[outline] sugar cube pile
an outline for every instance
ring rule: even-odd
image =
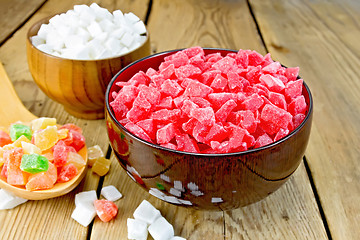
[[[120,10],[116,10],[112,13],[93,2],[90,6],[84,5],[75,5],[73,9],[69,10],[65,13],[56,15],[50,19],[48,24],[42,24],[37,34],[31,38],[33,45],[43,52],[56,56],[71,59],[85,60],[102,59],[122,55],[130,52],[136,49],[144,43],[147,38],[146,34],[147,30],[144,24],[136,15],[131,12],[123,14]]]
[[[186,239],[178,236],[174,236],[174,229],[172,225],[161,215],[160,211],[153,206],[149,201],[143,200],[133,213],[134,219],[130,218],[127,219],[128,239],[135,240],[146,240],[149,233],[154,240],[184,240]]]

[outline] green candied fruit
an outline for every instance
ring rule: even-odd
[[[28,126],[21,124],[12,124],[10,128],[10,136],[12,141],[16,141],[19,137],[23,135],[29,139],[30,141],[32,137],[32,132],[29,126]]]
[[[38,154],[34,153],[35,154],[25,154],[23,155],[21,160],[20,169],[25,172],[27,172],[33,174],[47,171],[49,167],[49,162],[47,158]]]

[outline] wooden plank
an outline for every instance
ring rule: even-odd
[[[358,160],[360,156],[360,126],[357,122],[360,118],[359,104],[360,100],[360,86],[359,82],[360,68],[360,49],[358,45],[360,34],[359,20],[360,12],[360,3],[356,1],[302,1],[294,0],[290,1],[250,0],[251,4],[269,50],[276,59],[289,66],[301,66],[300,74],[309,85],[314,95],[314,118],[312,134],[306,154],[311,171],[329,227],[333,239],[358,239],[360,232],[358,225],[360,218],[360,180]]]
[[[1,0],[0,17],[0,45],[18,28],[47,0],[34,0],[30,1],[24,0]]]
[[[0,48],[0,58],[3,62],[16,91],[27,108],[33,113],[38,116],[56,117],[60,124],[72,122],[82,127],[86,140],[88,146],[99,144],[105,152],[108,147],[108,139],[104,120],[95,120],[89,121],[75,118],[71,116],[64,111],[62,106],[47,98],[34,83],[28,69],[26,55],[25,45],[26,33],[30,26],[38,20],[42,18],[59,12],[63,12],[73,7],[74,2],[70,0],[59,1],[53,0],[47,2],[19,31]],[[74,207],[74,196],[78,191],[92,190],[97,189],[100,178],[89,170],[85,178],[79,186],[72,192],[62,197],[49,200],[39,201],[30,201],[12,210],[0,212],[0,221],[2,224],[0,234],[0,239],[87,239],[89,228],[85,228],[70,218]],[[112,11],[120,8],[126,12],[133,10],[135,14],[143,15],[147,8],[141,6],[134,1],[127,3],[127,1],[98,1],[100,6],[105,7]],[[95,1],[76,1],[76,4],[90,4]],[[137,6],[135,10],[131,8]]]
[[[175,228],[175,233],[188,239],[256,239],[262,237],[266,239],[298,239],[311,238],[327,239],[326,233],[303,164],[300,168],[285,186],[268,198],[260,202],[242,209],[225,212],[219,212],[199,211],[176,206],[160,201],[139,188],[125,173],[115,161],[113,156],[112,171],[105,177],[104,186],[113,184],[124,194],[124,198],[115,202],[119,207],[119,215],[112,223],[102,223],[97,219],[95,221],[91,237],[93,239],[127,239],[126,218],[131,218],[134,211],[143,199],[149,200],[154,206],[158,208],[161,212]],[[169,1],[154,1],[148,25],[152,42],[153,50],[158,52],[171,49],[188,47],[196,45],[207,47],[213,47],[254,49],[265,54],[265,50],[256,31],[256,27],[252,19],[245,1],[177,1],[167,2]]]

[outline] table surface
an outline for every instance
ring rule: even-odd
[[[84,180],[74,191],[64,196],[49,200],[31,201],[11,210],[0,210],[0,239],[127,239],[126,220],[144,198],[150,201],[174,227],[176,235],[192,239],[359,239],[360,233],[360,123],[359,105],[360,101],[360,24],[360,1],[356,0],[194,0],[139,0],[127,1],[97,0],[99,5],[112,11],[117,9],[134,13],[146,22],[151,38],[152,52],[195,46],[237,49],[253,49],[263,54],[270,52],[273,58],[288,66],[299,66],[301,75],[312,91],[314,99],[314,117],[310,141],[303,160],[296,172],[280,189],[265,199],[249,206],[231,211],[215,212],[200,211],[174,206],[158,200],[139,188],[127,175],[111,154],[112,165],[109,174],[100,178],[89,170]],[[78,0],[0,0],[0,58],[21,100],[29,111],[38,116],[56,117],[59,123],[73,122],[82,127],[89,146],[97,144],[110,153],[104,120],[84,120],[73,117],[65,112],[62,106],[47,98],[35,84],[28,69],[25,46],[26,32],[32,24],[43,17],[71,9],[74,4],[89,4],[94,1]],[[78,191],[95,190],[110,184],[115,185],[125,196],[116,202],[119,207],[118,218],[108,223],[103,223],[98,218],[88,227],[84,227],[70,218],[74,206],[74,196]]]

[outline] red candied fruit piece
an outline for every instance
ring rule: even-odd
[[[212,65],[212,68],[219,70],[223,73],[226,74],[230,71],[235,71],[237,68],[236,61],[235,59],[228,56],[226,56],[218,61]]]
[[[3,180],[7,181],[7,161],[5,161],[2,167],[1,171],[0,176]]]
[[[255,51],[250,51],[248,54],[249,61],[249,65],[252,66],[256,66],[260,65],[263,61],[264,57],[259,53]]]
[[[141,84],[148,85],[150,82],[150,78],[142,71],[140,71],[134,75],[131,79],[126,82],[122,82],[122,81],[115,83],[117,86],[122,87],[130,85],[137,86]]]
[[[118,93],[116,97],[113,102],[117,103],[118,104],[123,104],[128,107],[131,107],[131,105],[138,94],[139,90],[138,91],[138,87],[130,85],[128,86],[124,86]]]
[[[232,151],[231,144],[230,146],[230,141],[224,141],[220,143],[220,142],[215,141],[211,141],[210,144],[211,148],[216,152],[214,153],[228,153]]]
[[[157,89],[153,87],[149,87],[144,85],[141,85],[139,88],[139,96],[141,96],[145,98],[152,106],[156,106],[160,101],[161,97],[161,93]]]
[[[236,114],[236,124],[247,130],[250,133],[256,132],[255,131],[257,127],[257,122],[255,116],[253,112],[249,110],[244,110],[246,111],[238,111]]]
[[[265,133],[257,138],[255,143],[254,148],[258,148],[269,144],[273,143],[273,141],[269,135]]]
[[[280,93],[270,92],[269,95],[269,99],[271,103],[272,103],[276,106],[285,110],[287,110],[287,105],[286,100],[284,95]]]
[[[157,88],[160,88],[162,84],[166,79],[160,74],[156,74],[152,76],[151,77],[151,82],[154,83]]]
[[[231,71],[227,73],[228,82],[228,86],[230,90],[235,92],[242,91],[244,87],[241,81],[240,80],[240,76],[236,73]]]
[[[268,53],[264,56],[263,60],[264,61],[260,64],[264,67],[272,63],[273,62],[274,62],[271,57],[271,55],[272,54]]]
[[[6,163],[7,171],[6,169],[7,178],[7,182],[12,185],[25,185],[28,179],[29,174],[25,172],[23,172],[20,168],[21,160],[24,153],[22,148],[15,148],[13,149],[4,151],[3,158]]]
[[[162,109],[151,113],[150,118],[158,122],[159,123],[164,123],[175,122],[180,118],[181,114],[181,110],[177,109],[170,110],[166,109]]]
[[[205,55],[203,48],[199,46],[194,46],[196,47],[192,47],[182,50],[183,54],[184,53],[190,58],[195,56],[198,55],[202,57]]]
[[[277,73],[280,68],[282,67],[280,63],[278,62],[273,62],[271,63],[266,66],[262,68],[262,72],[265,73],[273,74]]]
[[[286,129],[291,121],[292,121],[292,115],[286,111],[271,104],[266,104],[263,109],[260,116],[260,124],[262,129],[266,132],[271,135],[277,133],[281,128]]]
[[[194,66],[199,68],[201,71],[205,71],[207,67],[205,63],[205,61],[201,55],[199,54],[194,56],[189,59],[188,63]]]
[[[177,52],[164,58],[165,62],[167,62],[174,65],[175,68],[178,68],[187,64],[189,59],[185,52],[181,51]]]
[[[129,111],[129,108],[124,104],[120,102],[112,101],[110,104],[110,105],[112,108],[114,112],[116,119],[121,119],[125,117],[127,112]]]
[[[147,76],[151,78],[153,76],[157,74],[157,71],[154,69],[150,67],[150,68],[147,69],[146,74]]]
[[[230,93],[225,92],[221,93],[211,93],[207,96],[209,101],[212,105],[215,108],[213,109],[218,109],[229,100],[232,99],[237,99],[237,95],[234,93]]]
[[[188,64],[186,65],[180,66],[180,67],[175,69],[175,75],[180,79],[186,78],[199,76],[202,72],[200,68],[193,66],[195,65]]]
[[[178,150],[176,145],[172,143],[168,143],[164,144],[160,144],[160,146],[171,149],[176,150]]]
[[[242,103],[243,109],[253,111],[253,112],[257,110],[264,104],[264,100],[257,94],[252,94],[252,95],[246,98]]]
[[[249,63],[249,59],[247,51],[240,49],[236,55],[236,57],[235,57],[237,65],[240,65],[238,66],[246,69],[248,67]]]
[[[202,108],[209,107],[211,107],[211,103],[205,99],[200,97],[190,97],[190,100],[194,102],[197,105]]]
[[[295,115],[293,118],[293,124],[294,124],[293,128],[295,128],[299,126],[304,120],[305,118],[305,114],[300,114],[302,113]]]
[[[218,124],[214,124],[210,129],[208,133],[205,138],[205,141],[208,142],[214,141],[221,142],[229,136],[228,131],[222,126]]]
[[[175,68],[174,64],[170,64],[170,65],[160,71],[160,73],[165,79],[169,79],[173,77],[174,75],[175,77]]]
[[[213,63],[211,64],[215,63],[223,58],[220,53],[211,53],[213,54],[209,54],[205,56],[205,61],[208,63]]]
[[[191,111],[194,109],[199,108],[199,106],[190,100],[185,100],[182,105],[181,107],[181,111],[184,113],[189,117],[191,117]]]
[[[262,76],[261,73],[261,67],[259,66],[255,66],[257,67],[249,67],[250,70],[246,73],[246,78],[249,82],[255,84],[253,83],[258,83],[259,81],[260,76]]]
[[[285,75],[289,82],[290,81],[295,81],[297,79],[299,72],[299,67],[295,67],[291,68],[286,68],[285,71]]]
[[[204,83],[202,84],[210,85],[211,83],[218,74],[221,74],[221,71],[219,70],[210,70],[208,71],[207,71],[201,74],[200,78],[200,82]]]
[[[216,91],[219,92],[224,91],[225,88],[228,84],[228,80],[225,78],[220,75],[222,74],[218,74],[214,79],[211,84],[210,87]]]
[[[266,75],[261,75],[259,79],[261,83],[265,85],[270,91],[277,92],[281,92],[285,87],[284,83],[279,79],[269,74],[264,74]]]
[[[129,131],[138,137],[146,141],[151,142],[153,142],[152,141],[148,134],[141,128],[137,125],[132,122],[128,122],[124,127]]]
[[[182,130],[187,133],[190,134],[191,134],[194,128],[198,122],[195,118],[190,118],[188,121],[182,124]]]
[[[287,129],[280,129],[276,134],[274,138],[274,141],[277,141],[286,136],[289,134],[289,130]]]
[[[137,106],[133,106],[128,112],[127,111],[126,118],[135,123],[146,118],[148,115],[149,111],[147,110],[145,110]]]
[[[177,145],[177,149],[181,151],[189,152],[198,153],[200,152],[199,148],[195,140],[196,139],[191,138],[188,134],[179,134],[175,136],[175,137]]]
[[[293,115],[294,116],[298,114],[305,114],[307,107],[305,99],[306,98],[302,95],[301,95],[292,100],[290,104],[288,105],[288,109],[289,113]]]
[[[200,122],[202,124],[206,126],[212,126],[215,122],[215,115],[214,111],[211,107],[207,107],[205,108],[196,108],[191,110],[190,117],[194,118]]]
[[[176,81],[168,79],[169,80],[165,80],[161,86],[160,91],[167,96],[171,96],[173,98],[177,97],[183,90],[183,89]]]
[[[236,102],[232,99],[230,99],[224,104],[223,105],[220,109],[216,111],[215,116],[216,121],[221,122],[225,122],[228,116],[232,111],[233,109],[237,107],[237,106]]]
[[[8,144],[12,143],[11,139],[8,133],[4,131],[1,131],[0,129],[0,147],[2,147]]]
[[[78,173],[78,170],[74,164],[71,163],[62,167],[61,168],[59,172],[57,181],[60,182],[67,182],[74,178]]]
[[[209,131],[209,127],[204,125],[201,123],[197,121],[194,127],[192,133],[192,135],[198,143],[199,142],[206,143],[205,138]]]
[[[53,148],[53,152],[54,160],[53,164],[57,167],[61,167],[65,165],[67,163],[68,157],[69,152],[76,152],[75,148],[66,145],[64,141],[61,140],[56,143],[56,144]]]
[[[70,129],[68,133],[68,136],[62,141],[67,145],[73,147],[77,152],[82,149],[85,145],[85,138],[80,132]]]
[[[138,122],[135,124],[142,128],[145,132],[151,139],[155,139],[156,133],[156,128],[153,119],[146,119]]]
[[[161,99],[159,104],[156,106],[156,110],[162,109],[166,108],[164,109],[173,109],[173,98],[170,96],[166,96],[168,97],[165,97]]]
[[[294,81],[289,81],[286,85],[285,91],[285,95],[287,99],[292,99],[297,97],[303,94],[302,93],[303,80],[301,79]]]
[[[191,81],[186,88],[184,94],[185,96],[194,97],[205,97],[212,93],[213,91],[214,90],[210,87],[204,84],[197,81]]]
[[[171,141],[175,136],[177,132],[177,128],[175,124],[174,123],[170,123],[157,130],[156,135],[156,139],[158,144],[165,144]]]
[[[96,211],[96,212],[101,221],[105,222],[109,222],[111,220],[115,217],[116,217],[118,210],[118,208],[114,202],[108,200],[102,199],[100,200],[96,200],[95,199],[94,204]]]

